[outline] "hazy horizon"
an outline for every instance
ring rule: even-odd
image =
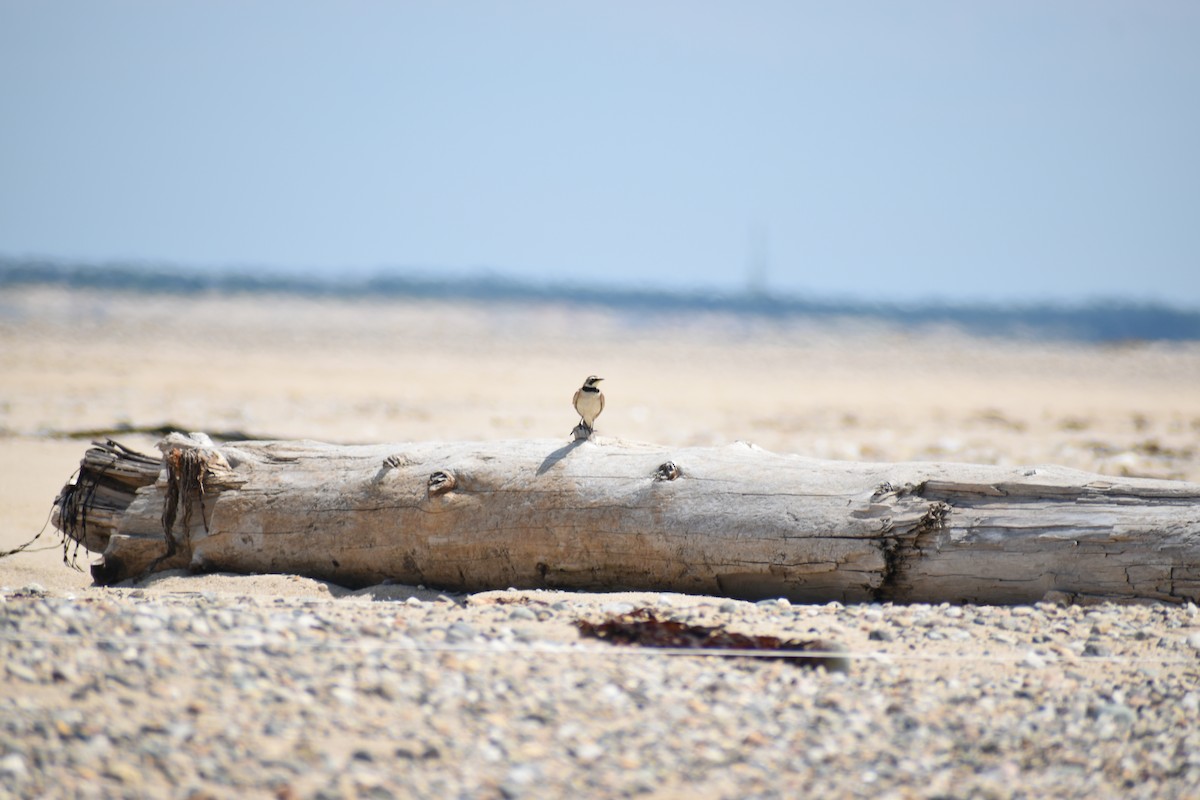
[[[218,289],[231,286],[248,287],[259,281],[264,290],[281,289],[288,292],[310,284],[314,288],[324,287],[333,294],[361,295],[360,287],[375,285],[391,286],[401,295],[406,284],[452,289],[456,285],[475,283],[510,288],[518,294],[546,294],[675,298],[679,301],[711,299],[720,302],[761,301],[829,307],[915,309],[940,307],[1021,311],[1041,309],[1158,308],[1194,315],[1200,314],[1200,303],[1191,305],[1179,299],[1108,296],[1045,298],[948,297],[933,295],[922,297],[864,297],[851,292],[823,293],[749,284],[739,286],[667,285],[661,286],[635,281],[588,281],[575,276],[523,275],[486,266],[453,268],[430,266],[347,267],[331,269],[246,264],[210,265],[147,259],[72,260],[30,255],[16,257],[0,252],[0,285],[62,285],[80,288],[92,284],[145,292],[172,291],[171,284],[182,286],[194,280]]]

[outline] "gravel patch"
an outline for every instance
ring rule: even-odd
[[[616,796],[766,798],[781,797],[1193,797],[1200,793],[1200,619],[1195,606],[1134,605],[981,607],[759,603],[666,594],[600,595],[515,591],[450,596],[398,586],[325,597],[99,588],[68,595],[32,587],[0,590],[0,785],[18,797],[527,797]],[[573,624],[646,606],[664,618],[764,635],[836,640],[852,654],[848,673],[832,673],[775,660],[663,654],[580,638]]]

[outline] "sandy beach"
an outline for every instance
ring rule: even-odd
[[[394,585],[353,592],[297,576],[163,575],[136,586],[92,587],[89,574],[66,567],[56,532],[48,528],[31,551],[0,559],[0,787],[16,796],[310,797],[813,796],[928,797],[1189,797],[1200,793],[1200,619],[1194,604],[989,607],[752,603],[709,597],[500,591],[468,596]],[[1200,482],[1200,343],[1127,342],[1110,344],[968,338],[951,329],[894,329],[854,323],[614,312],[595,308],[296,298],[258,295],[178,297],[33,288],[0,294],[0,551],[32,540],[92,438],[110,438],[152,454],[159,427],[259,438],[311,439],[343,443],[567,437],[575,423],[570,397],[585,375],[602,375],[608,404],[598,426],[607,436],[672,445],[713,445],[746,440],[772,451],[846,460],[1055,464],[1107,474]],[[832,674],[772,661],[605,654],[602,644],[581,640],[572,623],[643,606],[676,618],[756,633],[833,638],[855,655],[847,672]]]

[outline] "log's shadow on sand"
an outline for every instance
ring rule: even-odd
[[[313,600],[362,598],[382,602],[402,602],[413,599],[425,602],[449,602],[459,605],[463,603],[462,594],[402,583],[386,582],[360,588],[347,587],[332,582],[289,573],[248,575],[226,572],[205,572],[195,573],[185,569],[163,570],[140,579],[130,579],[114,584],[110,588],[119,590],[140,591],[153,595],[185,596],[210,594],[244,597],[288,597]]]
[[[588,440],[586,439],[577,439],[552,452],[543,460],[536,473],[539,477],[543,475],[556,464],[568,455],[576,448]]]

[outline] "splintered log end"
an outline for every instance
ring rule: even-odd
[[[50,521],[63,537],[65,548],[71,541],[91,552],[103,554],[101,559],[91,567],[96,584],[106,585],[159,570],[186,566],[190,558],[190,531],[194,509],[200,508],[200,522],[206,529],[205,496],[213,489],[240,485],[228,461],[206,434],[170,433],[157,444],[163,455],[161,459],[134,451],[114,441],[96,442],[85,454],[79,469],[55,499]],[[160,489],[160,536],[123,536],[122,523],[140,493]]]
[[[51,523],[61,534],[65,543],[70,540],[92,552],[101,552],[107,547],[110,537],[117,531],[120,519],[140,489],[153,484],[158,479],[162,466],[161,459],[136,452],[112,440],[94,442],[84,455],[79,468],[55,499],[51,515]]]

